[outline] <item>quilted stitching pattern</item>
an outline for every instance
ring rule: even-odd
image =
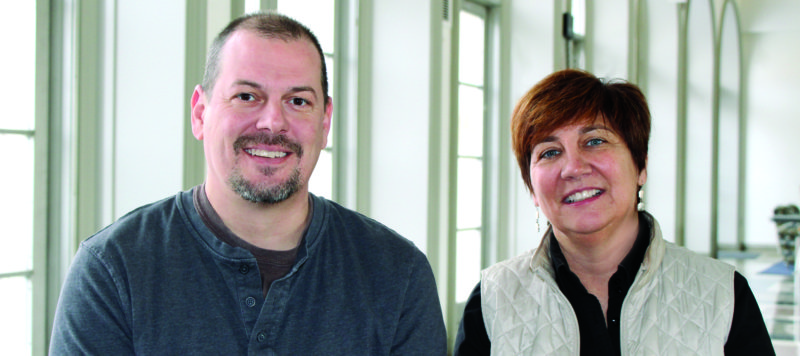
[[[722,355],[732,318],[733,308],[733,267],[721,262],[698,256],[687,250],[664,241],[661,237],[658,225],[654,222],[655,235],[645,261],[622,306],[622,355]],[[495,265],[484,271],[481,286],[483,316],[492,346],[492,355],[578,355],[580,351],[577,319],[568,301],[561,293],[552,277],[547,256],[535,250]]]
[[[698,257],[686,249],[667,243],[664,259],[660,267],[659,277],[644,287],[642,293],[636,293],[634,298],[628,298],[623,307],[623,339],[634,340],[627,343],[631,355],[670,355],[674,354],[687,355],[722,355],[724,346],[731,324],[734,300],[733,295],[733,267],[721,262]]]
[[[577,320],[566,298],[558,292],[558,287],[543,268],[532,269],[528,267],[532,254],[527,254],[499,264],[486,271],[482,283],[482,304],[484,319],[487,324],[487,331],[492,342],[492,355],[579,355],[579,337]]]

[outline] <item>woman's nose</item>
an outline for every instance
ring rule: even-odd
[[[567,179],[571,179],[578,178],[591,172],[591,167],[585,154],[584,154],[579,151],[567,152],[564,156],[564,165],[561,174],[562,178]]]

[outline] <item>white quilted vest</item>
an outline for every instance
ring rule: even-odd
[[[734,267],[725,263],[695,254],[686,249],[663,240],[658,223],[652,218],[652,237],[644,261],[622,305],[620,325],[620,342],[622,355],[722,355],[732,321],[734,301],[733,277]],[[580,355],[580,338],[577,318],[569,302],[557,286],[548,253],[550,238],[544,238],[538,248],[515,258],[493,265],[482,272],[481,287],[482,314],[491,344],[491,355]]]

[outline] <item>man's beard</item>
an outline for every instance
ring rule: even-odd
[[[245,178],[238,168],[233,171],[228,180],[230,187],[245,200],[255,203],[270,204],[274,204],[279,203],[289,198],[300,189],[301,183],[300,172],[299,168],[295,168],[289,178],[285,181],[276,185],[260,184],[255,184]],[[261,172],[266,176],[274,174],[273,169],[266,169]]]
[[[238,166],[236,166],[229,177],[228,182],[233,191],[240,195],[244,199],[253,203],[272,204],[279,203],[286,200],[299,190],[302,185],[301,174],[299,167],[295,168],[287,180],[276,185],[271,185],[264,183],[259,184],[251,182],[245,178]],[[266,145],[278,145],[289,149],[296,154],[298,161],[303,155],[303,150],[300,145],[290,140],[285,135],[274,135],[266,133],[261,133],[257,135],[239,137],[234,143],[234,151],[237,156],[244,153],[243,148],[249,145],[263,144]],[[265,176],[269,177],[275,174],[275,168],[266,168],[260,171]]]

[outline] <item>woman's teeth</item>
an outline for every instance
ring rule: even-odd
[[[602,191],[598,189],[593,189],[591,190],[587,190],[578,192],[567,197],[565,200],[566,203],[572,203],[582,201],[589,198],[599,195]]]

